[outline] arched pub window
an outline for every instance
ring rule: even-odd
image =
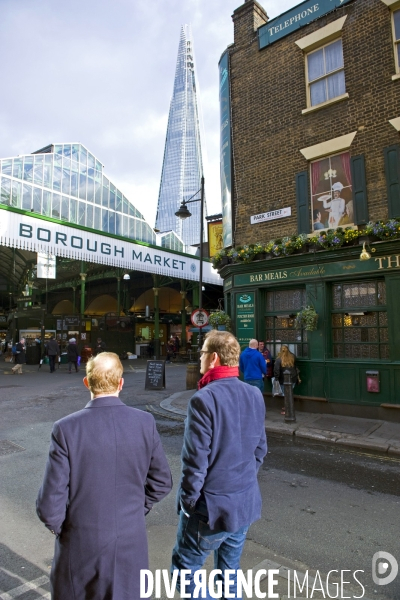
[[[332,326],[333,358],[346,359],[389,359],[388,324],[386,305],[386,289],[384,281],[363,281],[354,283],[336,284],[332,285]]]
[[[294,354],[299,357],[308,357],[307,332],[303,330],[296,330],[294,325],[297,312],[301,310],[306,304],[306,290],[301,288],[297,289],[271,291],[267,291],[266,298],[265,333],[265,345],[270,351],[273,357],[277,356],[281,348],[282,344],[287,345]]]

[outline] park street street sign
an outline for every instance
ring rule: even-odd
[[[283,209],[274,210],[270,211],[251,216],[250,219],[251,224],[273,220],[285,217],[291,216],[291,207],[281,208]]]

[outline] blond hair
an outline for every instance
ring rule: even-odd
[[[86,366],[86,373],[89,389],[94,396],[102,394],[112,394],[118,391],[119,384],[123,373],[123,368],[120,360],[117,354],[110,352],[102,352],[89,360]]]
[[[238,342],[234,335],[226,331],[211,330],[206,334],[205,339],[207,342],[207,347],[208,351],[217,353],[220,359],[221,366],[230,366],[233,367],[239,365],[240,347]]]
[[[279,352],[278,357],[281,361],[281,366],[284,367],[294,367],[295,362],[295,358],[294,354],[290,352],[289,348],[285,345],[281,345],[281,351]]]

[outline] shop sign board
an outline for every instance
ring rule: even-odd
[[[41,218],[33,217],[8,210],[2,210],[0,224],[0,245],[51,255],[127,269],[134,271],[143,271],[183,279],[198,281],[200,269],[198,257],[133,242],[123,238],[108,236],[98,232],[57,223]],[[222,285],[222,280],[210,262],[203,260],[203,282]]]
[[[236,293],[236,336],[241,347],[248,345],[249,341],[255,337],[255,295],[252,291],[251,293]]]
[[[145,389],[156,390],[165,388],[165,360],[148,360],[147,363],[145,381]]]
[[[37,277],[40,278],[52,279],[56,279],[56,255],[43,252],[37,252]]]
[[[250,224],[254,224],[262,222],[269,221],[285,217],[291,216],[291,207],[287,207],[281,209],[268,211],[268,212],[261,213],[257,215],[250,216]]]
[[[258,30],[259,50],[273,43],[299,29],[326,14],[350,2],[352,0],[306,0],[262,26]]]
[[[72,316],[70,317],[64,317],[64,319],[57,319],[57,330],[70,330],[74,327],[79,327],[80,325],[80,317],[78,316]]]
[[[291,282],[326,277],[347,276],[357,274],[369,273],[391,269],[400,269],[400,255],[392,255],[390,256],[384,256],[374,257],[367,261],[360,261],[359,259],[351,261],[333,262],[322,265],[317,264],[291,267],[284,269],[263,271],[252,273],[239,274],[234,276],[234,286],[243,286]]]

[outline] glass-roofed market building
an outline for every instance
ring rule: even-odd
[[[0,160],[1,186],[1,203],[6,205],[85,227],[147,243],[156,244],[156,235],[152,228],[145,220],[143,216],[104,173],[102,163],[80,143],[61,143],[49,145],[30,154]]]
[[[180,332],[184,348],[188,326],[186,308],[198,305],[200,278],[200,258],[188,250],[175,231],[156,231],[115,184],[105,175],[102,163],[80,143],[60,143],[49,145],[30,154],[0,159],[0,344],[23,335],[29,341],[28,348],[33,352],[40,338],[41,349],[46,339],[52,332],[64,350],[69,337],[74,336],[82,346],[89,344],[89,349],[100,332],[109,349],[120,353],[124,348],[135,355],[148,355],[148,348],[153,347],[155,356],[164,354],[169,334]],[[212,307],[220,293],[221,279],[209,260],[204,260],[201,282],[208,285],[207,300]],[[40,355],[30,356],[31,364],[38,364]]]

